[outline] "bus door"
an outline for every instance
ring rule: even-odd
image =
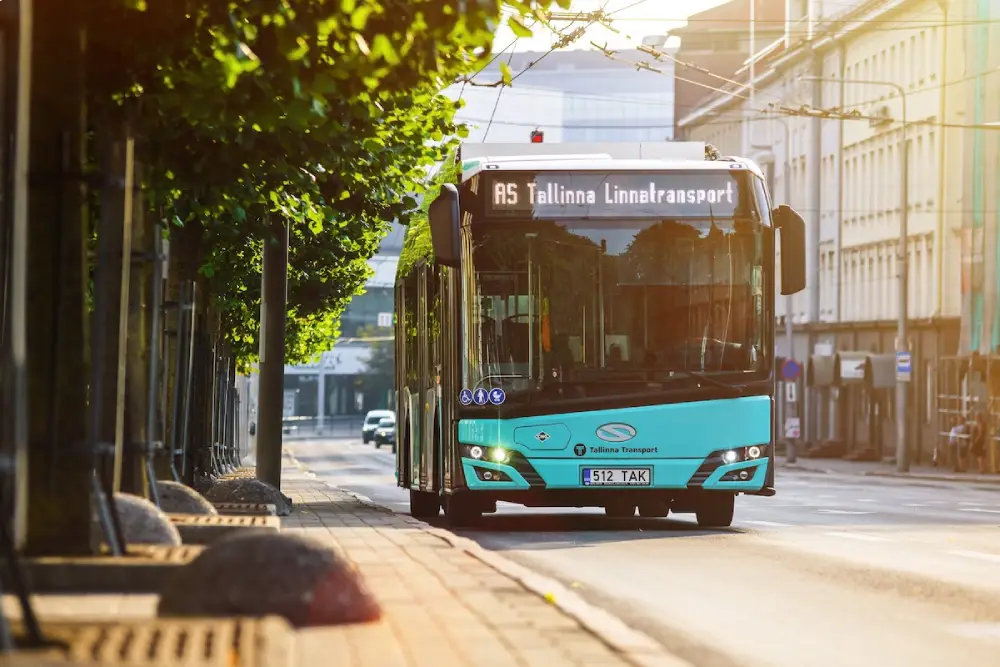
[[[414,472],[414,480],[421,489],[425,488],[427,480],[427,413],[429,378],[429,350],[430,338],[428,334],[427,271],[426,265],[422,265],[417,268],[417,300],[416,335],[417,339],[416,370],[416,385],[411,395],[411,422],[416,427],[411,437],[411,462]]]

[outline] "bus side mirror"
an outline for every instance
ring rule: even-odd
[[[460,266],[460,228],[461,216],[459,202],[459,193],[456,186],[449,183],[442,186],[440,195],[432,202],[428,210],[428,217],[435,262],[437,264],[456,268]]]
[[[790,207],[786,205],[780,205],[773,212],[774,223],[780,233],[781,255],[781,294],[785,296],[795,294],[803,290],[806,285],[805,230],[804,219]]]

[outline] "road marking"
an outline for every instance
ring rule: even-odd
[[[967,638],[976,639],[996,639],[1000,638],[1000,623],[995,623],[981,622],[979,623],[967,623],[955,625],[951,628],[954,633]]]
[[[976,501],[959,501],[958,503],[959,505],[972,506],[977,506],[982,505],[982,502]]]
[[[917,503],[908,503],[904,504],[905,507],[918,508],[926,507],[926,505],[925,504]]]
[[[817,512],[826,514],[847,515],[866,515],[875,514],[875,511],[856,511],[848,510],[826,509],[818,509]]]
[[[968,508],[959,508],[959,511],[968,512],[990,513],[995,514],[1000,514],[1000,510],[987,509],[985,508],[972,507]]]
[[[826,532],[827,535],[849,539],[872,542],[887,542],[892,541],[888,538],[860,533],[853,533],[834,531]]]
[[[954,550],[946,552],[946,554],[953,555],[974,559],[1000,563],[1000,554],[995,554],[977,551],[959,550]]]
[[[871,503],[876,501],[873,499],[869,499],[865,498],[867,499],[857,499],[856,502],[863,503]]]
[[[763,520],[746,520],[741,523],[756,525],[766,527],[791,527],[792,524],[783,523]]]

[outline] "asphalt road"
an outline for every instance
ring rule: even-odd
[[[691,514],[664,520],[614,520],[597,510],[539,510],[501,504],[497,514],[485,517],[482,528],[461,533],[524,565],[553,576],[658,640],[699,667],[958,667],[1000,664],[1000,493],[957,483],[924,486],[903,480],[779,471],[776,498],[738,498],[735,523],[731,530],[699,530]],[[395,487],[393,454],[353,440],[294,443],[295,455],[322,479],[371,498],[376,503],[404,512],[409,508],[407,491]]]

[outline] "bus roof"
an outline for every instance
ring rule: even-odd
[[[745,169],[763,179],[763,174],[757,164],[751,160],[733,157],[719,160],[665,159],[617,159],[595,156],[590,156],[588,160],[575,159],[552,155],[550,159],[539,159],[535,157],[522,160],[507,158],[494,161],[487,159],[467,167],[463,164],[462,183],[483,171],[584,171],[615,172],[642,171],[672,171],[676,170],[697,171],[726,171],[734,169]]]
[[[680,159],[703,160],[705,153],[705,143],[696,141],[666,141],[662,142],[575,142],[539,144],[533,143],[462,143],[459,149],[459,158],[463,161],[520,157],[536,157],[578,156],[599,154],[614,159]]]

